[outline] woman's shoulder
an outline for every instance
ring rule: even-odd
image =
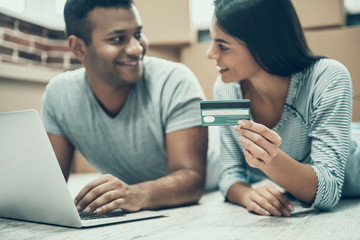
[[[340,62],[334,59],[322,58],[316,62],[312,68],[312,71],[314,75],[323,75],[337,77],[345,77],[350,78],[350,75],[348,69]]]
[[[334,59],[323,58],[318,60],[312,65],[304,70],[293,75],[292,78],[305,84],[309,87],[314,88],[310,86],[317,86],[321,88],[331,85],[337,85],[345,83],[351,84],[351,78],[349,72],[345,66],[340,62]]]
[[[308,73],[303,76],[305,81],[306,89],[308,90],[308,94],[313,95],[315,99],[320,99],[326,95],[335,97],[336,96],[342,96],[346,95],[351,96],[352,94],[352,83],[351,78],[349,72],[345,66],[340,62],[336,60],[324,58],[319,60],[310,68]]]

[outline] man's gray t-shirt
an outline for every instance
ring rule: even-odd
[[[71,142],[98,171],[112,174],[129,184],[156,179],[168,174],[168,170],[165,134],[183,129],[201,125],[199,103],[204,97],[203,91],[193,73],[182,64],[151,57],[145,57],[143,77],[132,88],[128,98],[120,113],[112,118],[106,114],[95,98],[86,79],[85,68],[63,73],[52,79],[48,85],[42,100],[42,110],[43,120],[47,133],[66,136]]]

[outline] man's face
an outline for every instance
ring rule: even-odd
[[[106,83],[116,85],[132,84],[136,82],[141,78],[142,72],[142,61],[146,46],[141,39],[142,35],[141,29],[142,25],[137,9],[133,6],[131,9],[117,8],[96,8],[88,15],[88,20],[93,27],[91,38],[91,44],[86,47],[86,55],[83,62],[88,74],[91,79],[94,78]]]

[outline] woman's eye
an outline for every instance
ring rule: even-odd
[[[227,50],[229,49],[221,44],[217,45],[219,46],[219,49],[223,51]]]
[[[142,33],[140,32],[135,32],[134,37],[136,38],[134,39],[140,40],[141,36]]]

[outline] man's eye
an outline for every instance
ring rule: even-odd
[[[227,50],[229,49],[221,44],[217,45],[219,46],[219,49],[223,51]]]
[[[117,36],[119,37],[115,37],[111,39],[110,40],[110,41],[117,42],[124,42],[125,41],[125,37],[123,36]]]

